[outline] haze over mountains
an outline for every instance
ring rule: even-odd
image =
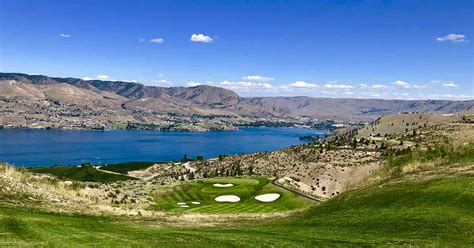
[[[450,113],[471,109],[474,105],[474,100],[464,101],[436,100],[390,100],[368,99],[348,99],[301,97],[241,97],[232,91],[218,87],[203,85],[192,87],[166,87],[146,86],[138,83],[118,81],[84,80],[75,78],[62,78],[16,73],[0,73],[0,125],[11,127],[95,128],[105,128],[124,127],[132,123],[140,125],[151,124],[153,129],[182,130],[222,130],[233,129],[236,124],[243,124],[258,121],[301,123],[315,122],[323,120],[350,121],[369,121],[386,114],[401,112],[427,112]]]

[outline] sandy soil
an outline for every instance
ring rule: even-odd
[[[261,202],[272,202],[280,198],[280,194],[276,193],[269,193],[267,194],[259,195],[255,197],[255,199]]]
[[[234,195],[221,195],[223,196],[219,196],[215,198],[215,201],[220,202],[239,202],[240,200],[240,198],[238,196]]]
[[[215,187],[222,187],[220,188],[225,187],[231,187],[235,185],[229,183],[225,184],[217,183],[212,185]]]

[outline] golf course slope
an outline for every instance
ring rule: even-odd
[[[273,185],[269,179],[261,177],[262,178],[224,178],[208,179],[195,182],[185,183],[181,183],[174,186],[159,188],[155,193],[155,197],[156,205],[153,206],[157,210],[162,210],[170,212],[176,212],[223,213],[264,213],[293,210],[307,207],[314,204],[313,201],[294,193]],[[274,201],[264,203],[255,199],[256,196],[268,193],[274,193],[282,196]],[[186,203],[189,208],[184,209],[177,203]],[[221,185],[232,184],[232,187],[220,187],[215,185]],[[192,205],[192,201],[201,203]]]
[[[165,183],[140,179],[115,180],[111,177],[93,176],[106,182],[73,180],[72,176],[82,179],[82,171],[93,169],[89,167],[67,171],[59,168],[57,175],[32,172],[0,163],[0,246],[52,246],[111,247],[115,246],[164,247],[282,247],[385,246],[474,247],[474,129],[471,123],[455,123],[442,126],[424,127],[413,132],[405,132],[384,137],[376,135],[364,137],[372,139],[366,143],[380,142],[370,147],[349,149],[346,142],[336,146],[338,141],[333,142],[333,151],[356,152],[360,149],[378,149],[382,155],[380,168],[344,191],[321,201],[316,201],[303,196],[298,190],[290,191],[273,183],[271,175],[249,175],[202,178]],[[320,149],[312,149],[318,154]]]
[[[53,214],[24,209],[17,207],[1,206],[0,211],[0,246],[6,246],[79,244],[85,246],[116,246],[127,245],[176,247],[189,246],[204,246],[209,247],[240,246],[308,247],[318,245],[423,245],[446,246],[472,246],[474,242],[474,192],[474,180],[471,176],[453,177],[446,176],[417,182],[400,181],[377,187],[348,192],[308,210],[284,218],[266,219],[255,221],[237,221],[214,227],[195,227],[190,226],[176,227],[163,225],[159,222],[112,217],[99,217]]]

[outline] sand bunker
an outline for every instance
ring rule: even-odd
[[[276,193],[269,193],[267,194],[259,195],[255,197],[255,199],[261,202],[272,202],[276,200],[280,197],[280,194]]]
[[[234,195],[221,195],[223,196],[219,196],[215,198],[215,201],[220,202],[239,202],[240,200],[240,198],[238,196]]]
[[[231,187],[235,185],[229,183],[225,184],[217,183],[212,185],[215,187]]]
[[[191,204],[199,205],[200,203],[201,202],[194,201],[190,203],[193,203]]]
[[[183,202],[179,202],[176,204],[181,205],[185,205],[187,204]]]
[[[187,205],[180,205],[180,207],[185,208],[189,208],[189,206]]]

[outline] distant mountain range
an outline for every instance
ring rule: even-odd
[[[0,125],[12,127],[95,128],[109,128],[129,126],[143,128],[177,130],[224,130],[231,129],[238,124],[251,123],[255,121],[300,123],[315,122],[323,120],[352,121],[370,121],[382,115],[399,112],[428,112],[449,113],[462,111],[473,108],[474,100],[464,101],[434,100],[397,100],[296,97],[241,97],[233,91],[217,87],[204,85],[192,87],[165,87],[147,86],[137,83],[118,81],[86,80],[74,78],[63,78],[17,73],[0,73]]]

